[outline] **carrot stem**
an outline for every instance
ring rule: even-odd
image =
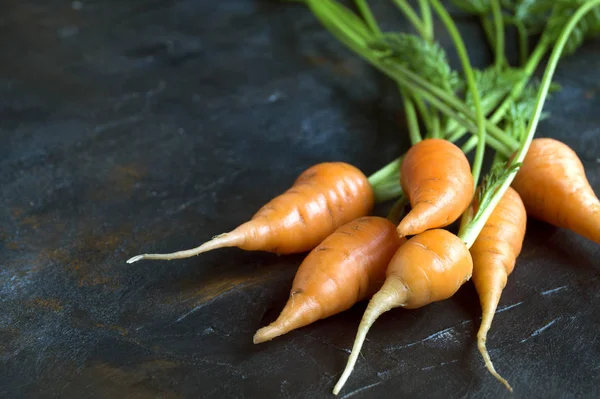
[[[355,0],[356,5],[364,19],[367,25],[372,31],[378,35],[381,35],[382,33],[376,21],[366,0]]]
[[[433,28],[433,23],[431,9],[428,0],[419,0],[419,5],[422,17],[423,29],[425,34],[423,37],[428,41],[432,42],[434,37]]]
[[[439,0],[431,0],[432,5],[435,10],[446,27],[454,43],[457,52],[463,67],[463,71],[467,81],[468,87],[473,99],[473,103],[475,110],[478,133],[478,140],[475,158],[473,163],[472,172],[475,186],[477,186],[483,163],[483,159],[485,152],[486,137],[485,116],[481,106],[481,102],[474,75],[465,45],[457,28],[450,16]]]
[[[545,41],[541,41],[534,50],[529,60],[524,68],[525,72],[525,77],[515,85],[509,94],[498,108],[489,119],[490,123],[495,125],[499,123],[505,115],[513,100],[520,96],[530,78],[541,61],[547,50],[549,44]]]
[[[430,117],[426,110],[423,102],[417,95],[413,101],[399,85],[400,91],[403,99],[403,103],[408,123],[410,140],[413,145],[422,140],[422,136],[420,132],[417,116],[415,110],[415,104],[416,104],[425,122],[428,131],[432,131],[433,125],[430,121]],[[420,35],[430,42],[433,38],[430,9],[427,16],[427,10],[423,10],[423,4],[421,4],[421,8],[423,15],[423,22],[420,21],[416,13],[408,3],[404,1],[396,1],[397,4],[420,34]],[[427,1],[420,0],[420,3],[424,3],[428,6]]]
[[[403,102],[408,124],[410,141],[413,145],[421,141],[422,137],[419,126],[414,104],[404,89],[400,87],[400,91],[402,96]]]
[[[470,153],[476,146],[478,140],[476,136],[472,136],[461,148],[462,151],[466,154]]]
[[[404,14],[421,36],[427,38],[427,32],[423,23],[413,8],[409,5],[407,1],[403,0],[392,0],[396,5]]]
[[[529,51],[529,47],[527,31],[524,25],[520,20],[515,19],[510,21],[517,29],[518,39],[519,55],[520,65],[526,65]]]
[[[447,108],[451,107],[465,116],[470,120],[477,121],[477,116],[473,114],[470,108],[454,95],[443,90],[401,65],[395,64],[391,66],[393,70],[390,76],[406,86],[406,81],[411,81],[410,90],[419,91],[424,98],[432,104],[431,98],[438,100],[435,106],[443,101],[447,104]],[[507,147],[514,149],[518,148],[519,142],[515,140],[495,125],[498,121],[493,123],[489,122],[484,119],[485,126],[498,140],[507,145]],[[385,69],[390,68],[389,64],[379,66],[385,73],[390,74],[390,71]],[[405,75],[400,77],[398,74]]]
[[[434,138],[442,138],[442,134],[441,130],[439,114],[435,111],[434,110],[432,121],[431,137]]]
[[[480,22],[483,28],[484,33],[488,43],[493,52],[496,53],[496,43],[495,38],[492,32],[492,26],[487,16],[485,15],[481,15],[480,18]]]
[[[398,86],[402,97],[409,129],[409,135],[413,145],[422,140],[417,117],[414,105],[411,99],[402,87]],[[382,32],[366,0],[355,0],[355,3],[367,25],[376,36],[381,36]]]
[[[476,133],[478,128],[469,120],[465,120],[464,116],[468,117],[472,114],[469,108],[457,99],[451,100],[452,104],[459,111],[454,111],[451,106],[447,105],[448,101],[444,102],[428,92],[424,91],[421,96],[440,111],[459,123],[466,127],[466,129]],[[490,133],[487,143],[495,149],[503,152],[509,156],[518,146],[518,142],[495,125],[484,122],[491,132],[495,134],[493,137]],[[418,86],[400,76],[396,76],[395,79],[405,86],[413,90],[419,90]],[[395,65],[394,68],[400,69],[404,67]],[[448,140],[453,142],[457,140],[452,137]],[[407,71],[407,75],[413,73]],[[434,85],[433,89],[438,89]],[[426,85],[430,85],[428,81]]]
[[[368,177],[369,183],[373,186],[380,184],[384,181],[388,179],[392,175],[399,175],[401,165],[403,156],[402,156],[395,159]]]
[[[421,97],[417,95],[413,95],[413,101],[424,123],[426,130],[430,131],[432,127],[432,121],[431,123],[433,109],[430,113],[430,111],[426,105]]]
[[[553,76],[568,39],[570,35],[581,19],[593,8],[600,5],[600,0],[592,0],[581,5],[571,17],[561,32],[550,56],[539,88],[533,115],[528,124],[524,139],[518,151],[512,160],[511,165],[519,164],[523,162],[536,131],[541,115],[543,107],[549,91]],[[493,211],[500,200],[512,182],[519,168],[510,173],[494,194],[491,199],[488,206],[474,222],[467,226],[460,235],[468,248],[471,247]]]
[[[520,96],[527,83],[544,56],[548,47],[548,42],[543,40],[537,45],[528,61],[524,67],[525,74],[524,78],[513,86],[513,88],[509,94],[499,106],[489,119],[490,124],[495,125],[499,123],[505,115],[513,100]],[[449,140],[453,142],[457,141],[465,134],[467,129],[463,126],[460,126],[449,133]],[[514,147],[514,149],[518,148],[518,145]]]
[[[455,95],[437,87],[402,65],[382,61],[368,47],[369,41],[376,39],[361,19],[339,3],[328,0],[306,1],[315,15],[328,30],[339,40],[405,88],[409,88],[413,93],[418,94],[433,105],[431,98],[438,96],[440,100],[435,104],[445,103],[466,116],[469,120],[478,121],[477,116],[459,99]],[[518,148],[519,143],[496,126],[484,120],[487,128],[494,137],[509,148],[511,152]]]
[[[505,63],[506,59],[504,53],[504,26],[502,12],[499,0],[490,0],[495,29],[495,65],[498,72],[500,72]]]
[[[373,188],[374,195],[376,203],[387,201],[398,197],[404,193],[401,186],[399,176],[398,179],[391,179],[388,181]]]

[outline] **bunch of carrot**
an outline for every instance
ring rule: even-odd
[[[511,391],[510,385],[495,370],[486,348],[486,337],[503,290],[520,254],[528,215],[562,228],[566,228],[600,244],[600,202],[586,178],[583,166],[575,152],[557,140],[534,137],[555,68],[573,30],[578,29],[578,23],[600,0],[591,1],[574,10],[560,29],[533,107],[526,108],[528,113],[517,114],[524,104],[517,101],[527,82],[516,84],[492,101],[481,88],[482,74],[477,76],[471,67],[464,44],[449,15],[438,0],[420,1],[423,21],[411,10],[415,25],[428,41],[432,40],[430,6],[435,10],[454,40],[464,71],[466,83],[465,101],[461,101],[448,90],[441,94],[402,62],[395,60],[394,46],[388,47],[365,1],[356,1],[362,18],[333,0],[305,1],[315,15],[340,40],[394,79],[401,89],[413,144],[403,156],[369,177],[352,165],[340,162],[320,163],[304,171],[289,189],[267,203],[248,222],[193,249],[167,254],[146,254],[133,257],[127,263],[148,259],[181,259],[222,247],[287,254],[309,252],[296,273],[287,303],[276,321],[256,331],[253,343],[261,343],[348,309],[358,302],[369,299],[347,366],[334,389],[338,394],[350,375],[369,329],[380,315],[396,307],[412,309],[449,298],[472,277],[481,304],[482,322],[476,339],[487,369]],[[481,167],[486,145],[496,150],[495,167],[480,181]],[[375,202],[398,199],[393,212],[386,218],[371,215]],[[430,131],[423,139],[420,135],[415,108],[419,111]],[[473,136],[462,149],[453,143],[469,130]],[[460,219],[460,227],[457,235],[444,228]],[[502,29],[496,29],[495,50],[502,47]],[[497,52],[497,67],[501,70],[506,64],[502,50]],[[475,145],[477,149],[472,167],[466,155]],[[497,1],[490,1],[491,13],[497,17]],[[407,203],[411,210],[402,217],[397,214]],[[492,110],[503,111],[487,120],[485,113]],[[409,3],[397,1],[405,12]]]

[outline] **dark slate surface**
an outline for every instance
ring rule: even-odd
[[[327,398],[344,365],[365,304],[257,347],[250,341],[255,330],[273,320],[283,305],[301,255],[284,257],[226,249],[184,261],[123,263],[138,252],[175,250],[190,247],[247,219],[270,198],[288,187],[301,170],[326,159],[349,161],[369,174],[407,148],[404,122],[393,85],[343,49],[316,22],[304,8],[294,5],[245,0],[216,1],[104,0],[78,2],[4,0],[0,17],[0,202],[0,396],[5,398],[224,397]],[[488,343],[497,368],[513,383],[516,397],[598,397],[600,393],[600,317],[596,310],[600,305],[600,247],[568,232],[531,220],[523,252],[506,289]],[[415,311],[396,310],[383,316],[371,331],[356,369],[342,397],[502,397],[506,391],[485,372],[474,343],[480,309],[471,282],[453,298]],[[590,43],[560,65],[556,78],[564,87],[547,102],[553,118],[540,124],[539,135],[560,138],[579,152],[596,193],[600,191],[600,42]],[[467,24],[470,46],[481,46],[479,31]],[[398,25],[397,14],[377,11]],[[481,51],[478,63],[489,54]]]

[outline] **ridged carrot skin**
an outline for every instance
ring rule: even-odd
[[[444,227],[456,221],[467,208],[471,202],[474,192],[474,184],[469,163],[464,153],[455,145],[447,140],[437,139],[427,139],[419,142],[411,147],[403,159],[401,167],[401,185],[410,202],[412,209],[402,220],[398,226],[397,231],[401,236],[416,235],[426,230]]]
[[[372,188],[364,174],[354,166],[340,162],[330,162],[315,165],[303,172],[296,180],[292,187],[263,206],[250,220],[228,233],[222,234],[196,248],[169,254],[151,254],[139,255],[130,259],[128,264],[143,259],[160,259],[165,260],[185,258],[215,249],[226,247],[238,247],[245,250],[254,251],[260,250],[280,254],[302,253],[311,250],[339,227],[358,217],[366,216],[372,210],[374,203],[374,196]]]
[[[400,306],[409,309],[419,308],[431,303],[449,298],[467,281],[471,278],[473,267],[471,255],[465,245],[460,238],[446,230],[440,229],[426,231],[412,238],[404,245],[400,247],[390,262],[386,274],[386,283],[395,281],[400,282],[408,289],[407,296]],[[395,283],[390,286],[400,287],[399,283]],[[387,288],[385,282],[382,291]]]
[[[471,277],[473,266],[471,255],[462,240],[455,235],[445,230],[439,229],[433,229],[414,236],[398,249],[391,260],[386,273],[386,279],[381,289],[372,297],[361,321],[348,363],[340,379],[333,390],[334,395],[339,393],[352,371],[356,362],[367,333],[371,326],[380,315],[396,307],[402,307],[410,309],[421,307],[431,303],[449,298]]]
[[[478,348],[490,373],[506,386],[512,392],[509,383],[496,372],[486,347],[487,336],[503,290],[507,283],[507,279],[514,269],[517,258],[521,251],[526,229],[527,216],[524,204],[517,192],[509,187],[492,213],[470,250],[473,261],[473,274],[472,279],[480,300],[482,311],[482,320],[477,336]]]
[[[586,177],[584,167],[576,153],[565,144],[557,140],[549,138],[538,138],[533,140],[522,164],[511,186],[520,194],[525,205],[528,215],[556,226],[571,230],[595,242],[600,244],[600,202]]]
[[[405,240],[398,237],[395,225],[388,220],[380,217],[362,217],[343,225],[312,250],[299,267],[291,288],[289,299],[277,320],[269,325],[258,330],[254,337],[254,343],[264,342],[291,331],[348,309],[358,302],[370,297],[382,287],[388,263],[396,251]]]

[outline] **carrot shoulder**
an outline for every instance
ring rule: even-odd
[[[290,189],[268,202],[250,220],[230,232],[222,234],[196,248],[168,254],[147,254],[135,256],[126,262],[131,263],[143,259],[159,259],[166,260],[186,258],[218,248],[229,247],[238,247],[245,250],[254,251],[258,250],[281,254],[300,253],[311,250],[340,226],[356,218],[367,215],[374,205],[373,191],[366,177],[360,170],[349,164],[340,162],[332,162],[318,164],[308,169],[301,174]]]
[[[467,248],[460,238],[445,230],[436,229],[426,231],[413,237],[398,249],[391,260],[386,272],[386,279],[381,289],[372,297],[361,321],[348,363],[340,379],[333,390],[335,395],[339,392],[347,380],[353,369],[368,331],[377,318],[382,314],[396,307],[402,307],[410,309],[422,307],[433,302],[444,300],[453,295],[471,276],[473,266],[471,256]]]
[[[521,167],[514,180],[512,186],[520,195],[525,205],[528,215],[559,227],[569,229],[595,242],[600,244],[600,202],[595,194],[586,177],[584,167],[576,153],[564,143],[550,138],[538,138],[533,140]]]
[[[403,219],[398,226],[398,233],[402,236],[418,234],[426,230],[447,226],[457,220],[470,204],[474,193],[474,184],[469,163],[465,155],[457,146],[446,140],[438,139],[427,139],[421,141],[410,148],[403,160],[401,167],[401,185],[410,202],[412,209]]]
[[[487,336],[503,290],[506,285],[508,276],[512,273],[518,256],[521,252],[523,239],[525,235],[527,215],[522,201],[518,193],[509,187],[492,213],[470,250],[473,262],[473,274],[472,279],[480,300],[482,311],[482,320],[477,336],[478,348],[490,373],[500,381],[512,392],[509,383],[496,372],[486,347]]]
[[[277,320],[269,325],[258,330],[254,337],[254,343],[265,342],[290,331],[307,325],[313,322],[333,315],[348,309],[356,303],[370,297],[380,288],[385,278],[385,271],[390,260],[398,248],[405,240],[399,238],[395,230],[395,225],[386,219],[379,217],[362,217],[342,226],[329,236],[308,255],[300,266],[293,282],[289,299]]]

